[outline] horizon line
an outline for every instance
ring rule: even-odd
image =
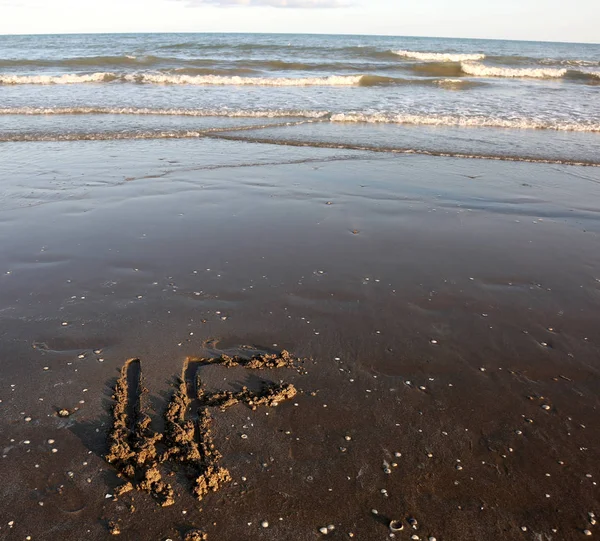
[[[505,41],[539,43],[559,43],[581,45],[600,45],[600,42],[585,41],[581,42],[573,41],[502,38],[463,37],[451,36],[404,35],[394,34],[379,34],[375,33],[359,34],[350,33],[290,32],[266,32],[196,31],[131,31],[127,32],[121,31],[117,32],[105,31],[96,31],[92,32],[54,32],[34,33],[20,32],[4,34],[0,32],[0,37],[21,36],[56,36],[79,35],[83,36],[88,35],[123,35],[138,34],[142,35],[161,34],[222,34],[257,35],[320,36],[376,37],[417,38],[442,39],[458,39],[480,41]]]

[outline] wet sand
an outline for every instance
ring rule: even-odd
[[[600,341],[600,170],[586,168],[286,147],[206,139],[202,140],[13,144],[0,147],[0,318],[0,539],[130,539],[184,539],[235,540],[390,539],[389,521],[404,521],[395,539],[480,540],[572,540],[600,536],[593,514],[600,515]],[[185,379],[185,361],[284,351],[299,359],[293,365],[257,370],[210,361],[197,368],[207,393],[242,398],[238,404],[209,403],[211,439],[227,475],[198,501],[194,494],[194,464],[170,460],[160,465],[162,477],[173,489],[173,504],[166,506],[138,486],[119,496],[119,468],[108,460],[116,384],[127,359],[139,359],[150,431],[165,435],[189,425],[170,426],[164,412]],[[298,390],[290,399],[253,407],[248,396],[279,385]],[[135,413],[136,389],[129,389],[124,410]],[[186,415],[197,420],[196,404]]]

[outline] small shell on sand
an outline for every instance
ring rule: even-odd
[[[269,526],[269,525],[268,521],[263,521],[261,524],[262,527],[264,528],[268,528]]]
[[[69,417],[70,413],[69,410],[65,409],[60,409],[57,413],[59,417]]]
[[[399,532],[403,530],[404,528],[402,521],[398,520],[392,520],[389,524],[389,528],[391,532]]]

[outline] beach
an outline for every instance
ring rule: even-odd
[[[180,139],[9,142],[0,146],[1,329],[0,440],[0,539],[109,539],[180,539],[196,528],[213,540],[390,539],[478,540],[574,540],[597,534],[599,460],[600,350],[597,327],[600,304],[600,171],[598,167],[432,156],[226,139],[237,131]],[[292,384],[299,394],[270,407],[237,403],[225,411],[212,407],[212,438],[232,479],[196,501],[191,482],[177,463],[160,465],[174,492],[174,504],[164,507],[141,489],[118,496],[117,468],[107,460],[115,384],[126,361],[137,358],[147,392],[144,403],[154,431],[164,431],[164,413],[187,359],[282,352],[293,355],[294,365],[258,370],[215,363],[199,369],[210,392],[257,389],[265,383]],[[392,520],[403,522],[403,531],[389,532]]]

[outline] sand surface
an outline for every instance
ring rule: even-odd
[[[81,540],[123,539],[140,540],[193,539],[238,540],[389,539],[391,520],[405,524],[395,539],[564,541],[600,536],[592,514],[600,515],[600,169],[285,147],[207,140],[13,144],[0,147],[0,539]],[[145,491],[135,467],[130,490],[123,492],[125,463],[108,462],[117,381],[130,358],[143,373],[146,444],[155,433],[158,458],[188,429],[193,444],[156,463],[162,480],[173,489],[169,506]],[[209,400],[189,395],[195,376],[185,377],[191,360],[278,353],[286,349],[297,360],[291,365],[253,369],[241,363],[206,362],[196,367]],[[224,474],[197,497],[195,481],[207,464]],[[138,385],[127,385],[125,434],[132,429]],[[293,388],[298,394],[252,404],[267,392]],[[170,420],[164,414],[179,390],[183,395]],[[210,414],[210,439],[202,415],[203,406]],[[201,462],[214,451],[217,462]]]

